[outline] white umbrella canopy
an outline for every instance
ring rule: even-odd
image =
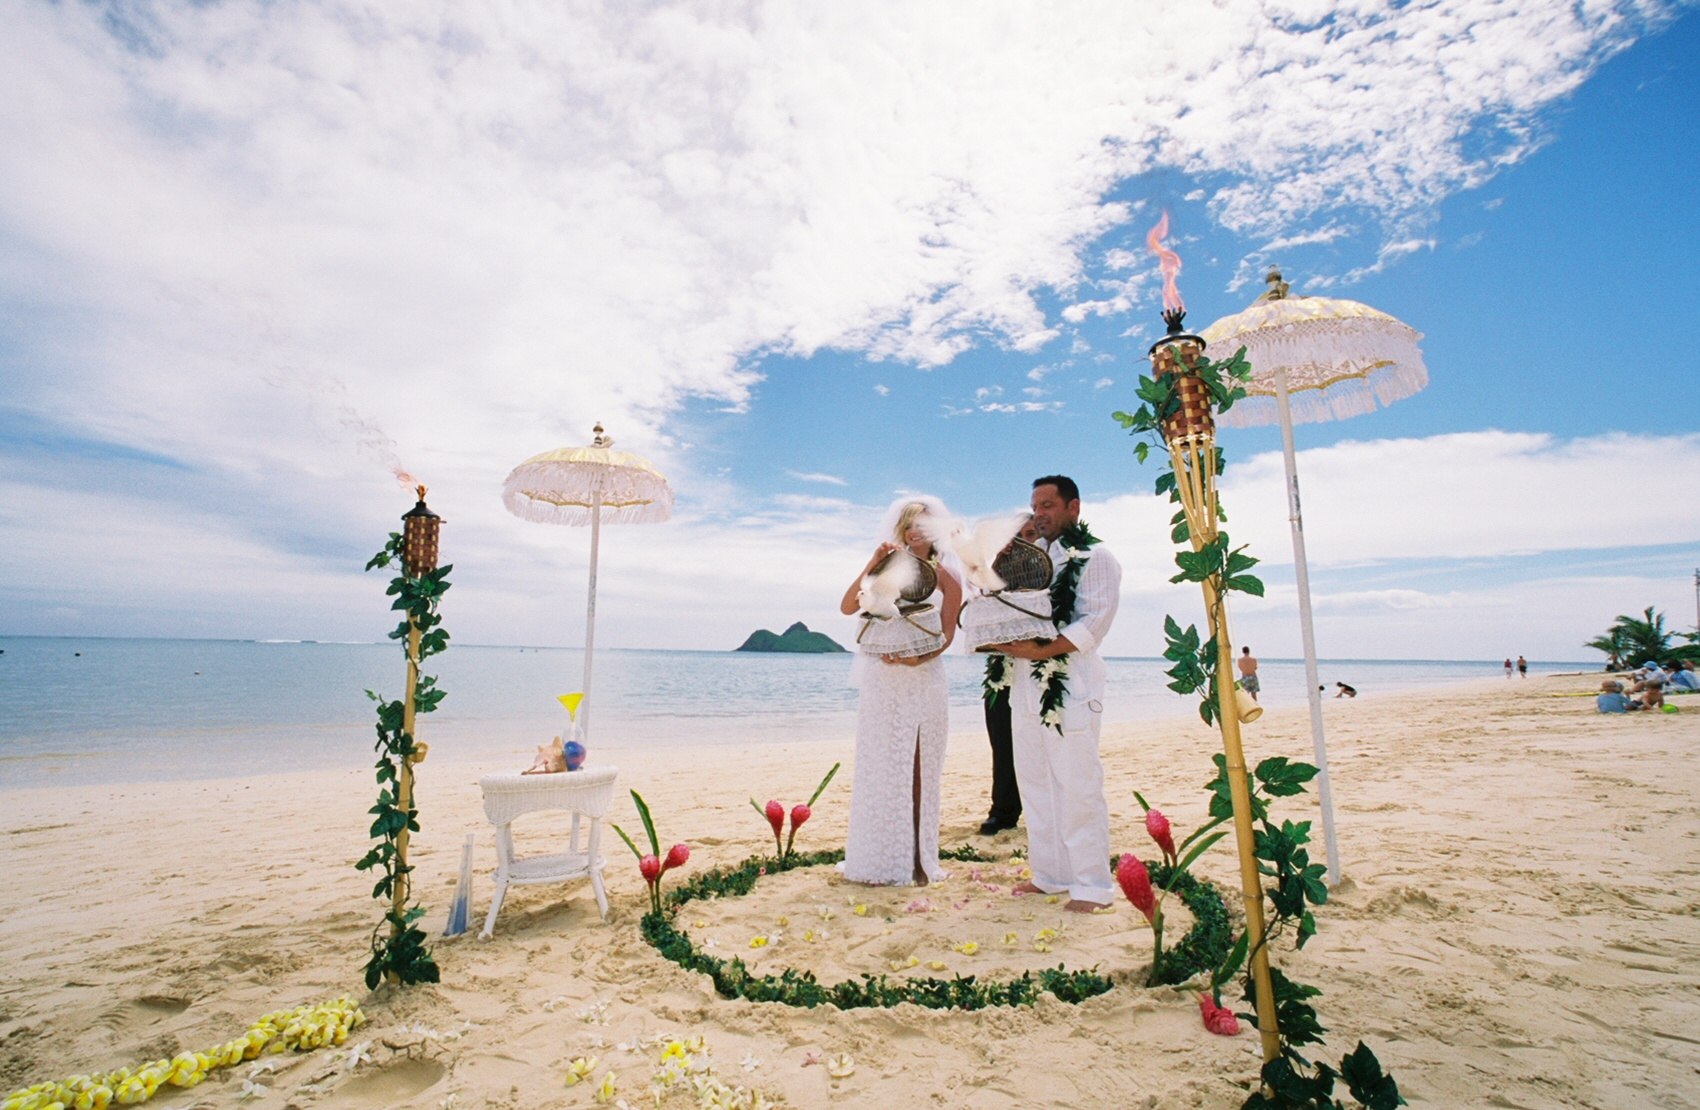
[[[1280,421],[1278,372],[1284,372],[1293,423],[1322,422],[1366,414],[1421,391],[1429,379],[1418,344],[1423,335],[1390,315],[1355,301],[1316,297],[1286,297],[1277,272],[1273,289],[1249,308],[1211,324],[1200,335],[1212,349],[1231,352],[1243,344],[1254,373],[1245,397],[1220,417],[1221,423],[1241,427],[1275,424]]]
[[[1328,768],[1292,424],[1343,419],[1368,413],[1418,392],[1428,384],[1428,375],[1418,344],[1423,336],[1391,315],[1351,300],[1315,297],[1287,297],[1289,286],[1273,268],[1266,279],[1270,289],[1247,309],[1214,322],[1200,333],[1210,348],[1229,353],[1244,345],[1253,372],[1244,398],[1219,417],[1222,424],[1243,427],[1280,423],[1312,731],[1330,885],[1338,885],[1341,875]]]
[[[665,522],[671,518],[674,497],[665,477],[644,458],[613,448],[613,441],[598,422],[590,446],[561,448],[536,455],[517,466],[503,484],[503,501],[508,510],[525,520],[591,528],[583,685],[584,697],[576,713],[582,733],[588,741],[592,682],[596,591],[601,524]]]

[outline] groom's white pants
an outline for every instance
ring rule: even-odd
[[[1102,717],[1103,662],[1095,653],[1079,652],[1070,657],[1069,693],[1063,713],[1064,732],[1042,724],[1039,717],[1039,689],[1026,663],[1015,663],[1011,694],[1013,754],[1024,817],[1027,825],[1032,883],[1048,893],[1067,892],[1072,899],[1103,904],[1113,903],[1114,889],[1109,865],[1110,847],[1109,818],[1099,746]]]

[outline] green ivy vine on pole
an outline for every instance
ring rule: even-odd
[[[415,741],[416,714],[433,712],[446,693],[436,686],[436,678],[419,674],[419,663],[446,650],[449,636],[438,613],[439,600],[449,587],[450,564],[412,576],[404,555],[402,533],[391,533],[388,544],[367,563],[367,570],[398,564],[401,571],[391,582],[386,594],[396,597],[392,607],[405,615],[389,638],[402,641],[407,660],[408,690],[404,700],[388,701],[370,689],[365,692],[377,704],[376,779],[380,788],[369,835],[378,842],[355,865],[358,870],[380,872],[371,896],[391,902],[382,920],[374,929],[364,976],[369,990],[383,981],[402,985],[439,982],[440,973],[417,923],[424,914],[423,906],[409,904],[412,868],[407,862],[407,837],[420,829],[413,787],[413,765],[423,760],[426,746]]]
[[[1226,595],[1232,591],[1264,596],[1262,580],[1246,573],[1260,561],[1244,553],[1245,547],[1233,548],[1227,532],[1221,530],[1211,541],[1194,545],[1184,506],[1171,519],[1173,543],[1189,545],[1173,557],[1180,572],[1169,580],[1175,583],[1190,581],[1204,585],[1215,602],[1207,622],[1212,629],[1221,627]],[[1199,712],[1205,724],[1214,724],[1219,703],[1216,672],[1219,649],[1215,635],[1203,642],[1194,624],[1183,630],[1171,616],[1165,616],[1165,659],[1174,664],[1167,672],[1170,689],[1183,694],[1202,691]],[[1133,449],[1140,463],[1145,463],[1153,447],[1164,447],[1163,424],[1180,410],[1180,395],[1170,382],[1141,374],[1136,391],[1143,403],[1135,413],[1115,412],[1111,417],[1138,439]],[[1200,352],[1189,370],[1204,385],[1212,408],[1219,414],[1247,395],[1243,384],[1251,377],[1243,346],[1228,360],[1211,360]],[[1172,504],[1182,503],[1172,459],[1157,474],[1153,493],[1167,495]],[[1213,470],[1218,479],[1227,463],[1221,446],[1213,446]],[[1219,502],[1213,507],[1218,521],[1227,522]],[[1158,458],[1171,458],[1165,449]]]

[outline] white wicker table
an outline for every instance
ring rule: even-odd
[[[511,773],[488,775],[480,779],[486,817],[496,828],[497,867],[493,902],[480,938],[490,938],[508,886],[566,882],[588,876],[603,920],[608,912],[602,874],[607,862],[600,854],[600,820],[611,804],[617,767],[599,767],[580,771],[530,775]],[[515,858],[510,824],[524,813],[561,809],[572,812],[571,838],[568,852]],[[588,841],[582,851],[579,844],[581,818],[588,818]]]

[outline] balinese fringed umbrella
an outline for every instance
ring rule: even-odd
[[[1213,323],[1200,334],[1211,348],[1232,351],[1243,345],[1253,373],[1245,398],[1221,415],[1221,423],[1240,427],[1280,423],[1312,731],[1330,886],[1339,884],[1341,876],[1328,769],[1292,424],[1351,418],[1412,395],[1427,386],[1428,376],[1418,344],[1421,334],[1388,314],[1351,300],[1287,295],[1288,287],[1277,270],[1270,270],[1267,292],[1247,309]]]
[[[578,711],[578,724],[587,742],[589,735],[599,545],[601,524],[664,522],[671,518],[674,496],[665,478],[645,459],[613,448],[613,440],[598,423],[590,446],[562,448],[534,456],[516,467],[503,485],[503,502],[512,513],[527,520],[591,528],[583,684],[584,700]]]

